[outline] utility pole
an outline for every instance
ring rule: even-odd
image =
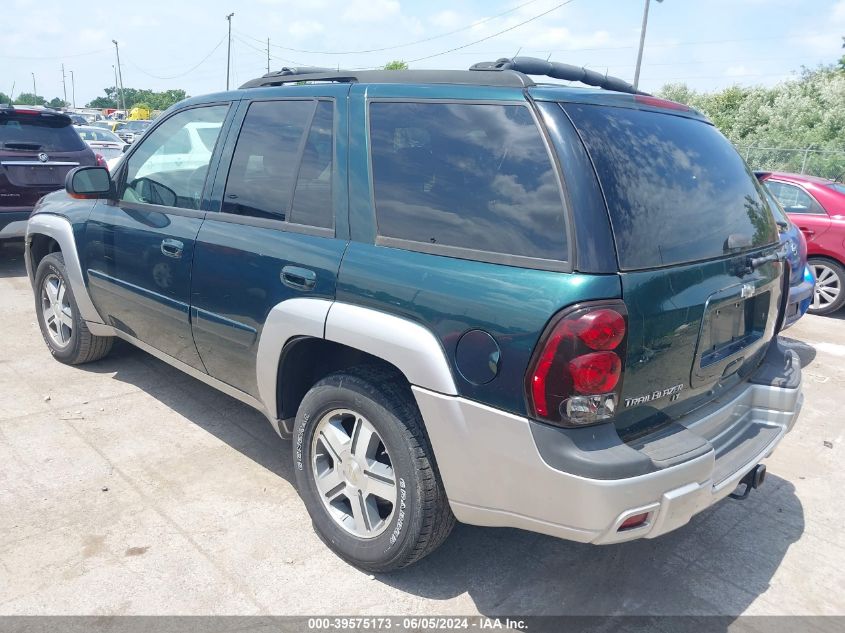
[[[227,58],[226,85],[226,90],[229,90],[230,84],[230,71],[231,49],[231,19],[234,14],[234,12],[227,15],[226,19],[228,22],[228,35]]]
[[[33,85],[33,95],[36,96],[37,96],[36,84],[34,72],[32,72],[31,75],[32,75]]]
[[[66,77],[65,73],[64,64],[62,64],[61,67],[62,76],[63,90],[63,103],[64,107],[67,107],[68,101],[67,103],[66,84]]]
[[[123,110],[126,111],[126,103],[124,93],[123,91],[122,74],[120,63],[119,53],[119,49],[117,40],[112,40],[115,46],[116,51],[117,65],[117,71],[119,82],[119,88],[121,101],[123,102]]]
[[[269,75],[270,71],[270,39],[268,36],[267,41],[267,72]]]
[[[115,98],[117,109],[121,109],[120,96],[118,85],[117,69],[115,65],[112,65],[114,73],[115,91]]]
[[[75,99],[75,88],[74,71],[70,70],[71,81],[72,85],[72,105],[74,109],[76,108]]]
[[[638,54],[637,59],[633,87],[637,90],[639,80],[643,51],[649,11],[650,0],[645,0],[645,4],[641,29]],[[657,0],[658,2],[662,2],[664,0]]]

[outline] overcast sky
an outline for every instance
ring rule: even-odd
[[[39,93],[48,99],[62,95],[61,64],[65,64],[68,102],[72,96],[69,70],[74,70],[77,106],[101,94],[104,87],[113,85],[114,39],[119,40],[124,87],[157,89],[184,88],[191,96],[226,88],[226,14],[233,11],[232,86],[266,72],[266,39],[270,37],[271,69],[298,64],[353,68],[377,66],[394,59],[407,60],[412,68],[465,68],[473,63],[521,53],[581,65],[632,81],[644,0],[572,0],[560,7],[564,0],[167,0],[112,2],[77,2],[65,0],[3,0],[3,32],[0,38],[0,91],[9,93],[15,81],[15,93],[31,92],[34,72]],[[841,36],[845,34],[845,0],[666,0],[660,4],[652,0],[640,87],[651,92],[668,82],[682,81],[701,90],[732,85],[775,84],[804,66],[835,62],[843,53]]]

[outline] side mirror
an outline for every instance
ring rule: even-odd
[[[126,153],[129,148],[130,148],[130,144],[126,143],[124,143],[122,150],[121,149],[122,153]]]
[[[96,199],[108,197],[112,189],[110,176],[108,170],[103,167],[84,166],[75,168],[68,173],[65,182],[65,188],[67,192],[71,197],[81,199]]]

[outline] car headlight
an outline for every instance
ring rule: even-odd
[[[812,271],[809,266],[810,265],[805,265],[804,274],[804,281],[810,283],[814,285],[816,281]]]

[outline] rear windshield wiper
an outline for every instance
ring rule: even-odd
[[[42,144],[21,142],[7,142],[2,144],[4,149],[36,151],[42,149]]]

